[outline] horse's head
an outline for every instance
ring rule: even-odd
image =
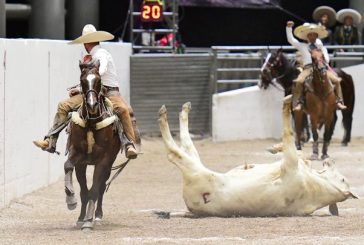
[[[331,159],[330,158],[326,158],[323,163],[323,170],[319,171],[320,176],[328,180],[332,185],[333,186],[341,192],[348,198],[358,198],[358,196],[350,191],[350,187],[348,183],[346,178],[339,172],[335,166],[335,162]]]
[[[323,53],[322,51],[317,49],[313,49],[312,51],[311,49],[311,55],[313,63],[313,67],[320,72],[321,76],[325,76],[326,70],[326,64]]]
[[[274,79],[281,75],[280,72],[281,72],[284,65],[284,62],[285,58],[283,54],[282,49],[278,49],[278,50],[272,52],[268,54],[262,67],[261,68],[261,80],[259,84],[259,87],[266,89],[272,81]]]
[[[99,74],[99,68],[100,64],[98,60],[94,62],[80,62],[79,66],[81,71],[81,75],[80,79],[82,91],[84,95],[84,101],[87,110],[90,115],[94,115],[98,113],[100,92],[101,90],[101,78]]]

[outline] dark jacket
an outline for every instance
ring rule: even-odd
[[[344,29],[344,25],[340,25],[342,26],[338,26],[335,30],[334,36],[334,40],[335,44],[342,45],[354,45],[359,44],[358,32],[357,28],[352,26],[351,29],[352,30],[346,30]]]

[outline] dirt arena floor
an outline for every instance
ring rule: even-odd
[[[144,154],[128,165],[111,186],[104,199],[104,219],[96,225],[95,230],[91,232],[81,232],[75,225],[79,212],[79,206],[73,211],[67,211],[62,180],[46,188],[41,189],[12,202],[8,208],[0,210],[0,244],[167,244],[332,244],[364,244],[364,143],[364,139],[356,139],[347,147],[341,147],[339,142],[333,142],[328,152],[336,161],[337,167],[348,179],[354,191],[363,198],[358,200],[351,199],[338,204],[340,217],[330,216],[327,208],[322,209],[307,217],[245,218],[182,218],[160,219],[149,210],[160,210],[169,211],[186,210],[182,195],[182,179],[179,170],[167,160],[163,143],[160,138],[144,138],[143,145]],[[210,138],[194,141],[204,163],[213,170],[224,172],[236,166],[247,163],[262,163],[273,162],[281,157],[264,151],[267,147],[276,142],[272,140],[256,141],[241,141],[222,143],[213,143]],[[307,144],[303,152],[309,154],[311,147]],[[313,164],[315,168],[320,168],[322,163],[318,161]],[[76,181],[77,193],[79,189]]]

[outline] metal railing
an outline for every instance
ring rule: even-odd
[[[281,49],[285,52],[287,52],[288,59],[295,59],[295,48],[291,46],[213,46],[211,49],[212,60],[210,78],[215,86],[215,92],[225,91],[255,85],[260,81],[260,70],[266,56],[271,50]],[[357,64],[364,63],[364,45],[329,45],[324,47],[328,48],[331,63],[335,67],[342,67]]]

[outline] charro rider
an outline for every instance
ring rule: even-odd
[[[130,114],[133,115],[131,109],[122,98],[119,92],[115,65],[111,54],[100,46],[99,42],[114,39],[113,35],[104,31],[97,31],[93,25],[89,24],[84,26],[81,36],[69,43],[72,44],[83,44],[85,49],[89,55],[84,56],[84,62],[99,60],[100,63],[99,72],[106,96],[113,104],[114,113],[118,116],[122,124],[126,136],[131,143],[126,146],[126,158],[137,158],[137,152],[134,145],[135,139],[135,135],[139,132],[133,133],[137,130],[135,125],[134,130]],[[69,91],[70,98],[67,99],[59,103],[52,127],[44,140],[39,140],[32,142],[37,146],[46,151],[54,153],[56,149],[56,143],[58,138],[59,132],[52,135],[48,135],[53,131],[66,122],[68,113],[80,106],[83,100],[79,88],[74,88]]]
[[[355,26],[361,23],[362,18],[361,14],[357,11],[353,9],[343,9],[339,11],[338,12],[336,16],[338,21],[339,22],[343,24],[339,26],[335,29],[334,38],[335,44],[342,45],[354,45],[359,44],[359,37],[358,30]]]
[[[286,32],[288,42],[293,46],[301,53],[303,62],[303,70],[295,80],[296,84],[293,95],[293,110],[302,110],[302,100],[303,86],[305,81],[307,77],[312,76],[313,70],[311,53],[317,50],[319,50],[323,53],[326,64],[320,67],[321,73],[329,78],[329,80],[335,84],[335,92],[337,99],[337,107],[342,110],[346,109],[346,107],[343,103],[341,87],[340,83],[342,79],[337,76],[331,69],[328,64],[329,64],[329,56],[327,50],[323,45],[320,39],[327,37],[327,32],[324,26],[320,26],[316,24],[312,24],[306,23],[296,28],[294,32],[295,36],[299,38],[307,41],[307,43],[300,42],[296,39],[294,37],[292,33],[292,28],[294,25],[294,21],[287,21]]]

